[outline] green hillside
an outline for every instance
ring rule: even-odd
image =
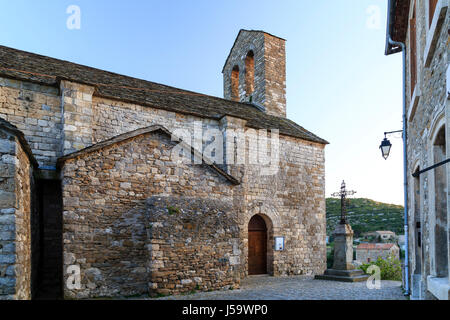
[[[355,233],[355,237],[359,237],[362,233],[367,232],[381,230],[386,230],[395,232],[397,234],[403,234],[403,206],[381,203],[369,199],[359,198],[351,198],[347,206],[347,212],[348,220]],[[334,229],[340,218],[340,199],[336,198],[327,198],[326,201],[327,223],[327,235],[330,236]]]

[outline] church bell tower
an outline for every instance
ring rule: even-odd
[[[224,98],[227,99],[242,102],[251,103],[263,109],[268,114],[281,117],[286,117],[286,69],[285,40],[262,31],[244,30],[240,30],[222,71],[224,79]]]

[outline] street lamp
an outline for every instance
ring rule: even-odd
[[[382,155],[385,160],[389,157],[391,146],[392,148],[392,145],[388,139],[386,138],[385,137],[381,144],[379,148],[381,149]]]
[[[382,156],[386,161],[389,156],[392,145],[390,141],[388,140],[386,136],[389,134],[398,133],[403,131],[404,130],[399,130],[397,131],[386,132],[384,133],[385,137],[381,144],[379,148],[380,148],[382,153]]]

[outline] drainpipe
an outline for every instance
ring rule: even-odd
[[[409,277],[409,245],[408,234],[409,230],[408,221],[408,187],[407,180],[407,119],[406,96],[407,92],[406,83],[406,46],[403,42],[399,42],[393,41],[389,34],[389,44],[396,46],[400,46],[402,50],[403,62],[403,128],[403,153],[404,185],[404,221],[405,243],[405,259],[404,263],[405,269],[405,289],[404,296],[410,296]]]

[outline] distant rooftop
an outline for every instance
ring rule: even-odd
[[[392,243],[361,243],[363,244],[359,244],[356,249],[359,250],[359,249],[364,250],[388,250],[392,248],[392,247],[396,245]]]
[[[376,233],[382,234],[386,234],[395,235],[395,233],[391,231],[376,231]]]

